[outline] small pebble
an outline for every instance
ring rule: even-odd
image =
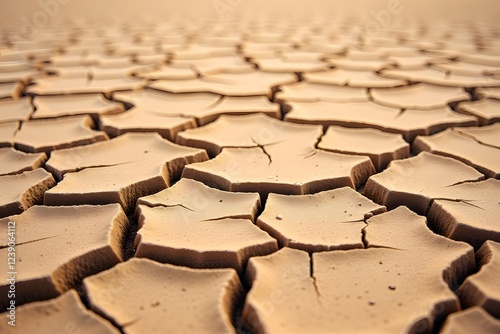
[[[369,302],[368,300],[368,304],[371,306],[374,306],[375,305],[375,301],[371,300]]]
[[[278,216],[277,214],[275,218],[278,220],[282,220],[282,216],[278,214]]]
[[[387,287],[391,290],[395,290],[396,288],[396,286],[394,285],[390,285]]]

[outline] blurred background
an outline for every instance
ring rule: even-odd
[[[409,17],[423,17],[434,20],[445,19],[465,19],[485,21],[500,20],[500,0],[357,0],[235,0],[142,0],[138,1],[108,0],[1,0],[0,27],[4,29],[18,27],[35,22],[43,23],[48,16],[51,22],[68,19],[89,19],[104,22],[131,20],[147,20],[162,20],[174,16],[205,18],[274,15],[293,16],[299,18],[317,14],[334,17],[338,15],[360,19],[376,15],[382,10],[392,8],[398,8],[398,17],[402,19]]]

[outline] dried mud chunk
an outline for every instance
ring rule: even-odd
[[[312,195],[289,196],[285,195],[270,194],[266,202],[266,207],[263,213],[258,218],[257,225],[277,239],[282,246],[313,252],[341,249],[363,248],[362,231],[366,225],[364,220],[375,214],[386,212],[385,207],[376,204],[361,195],[351,188],[346,187],[338,189],[322,192]]]
[[[227,57],[219,57],[188,60],[171,60],[170,66],[177,68],[193,69],[202,76],[206,76],[225,73],[246,73],[254,71],[254,66],[238,56],[229,56]]]
[[[364,194],[376,202],[386,206],[389,210],[401,205],[406,205],[412,210],[420,214],[427,214],[428,210],[434,199],[456,199],[456,194],[453,187],[467,181],[474,182],[484,179],[484,175],[472,168],[457,160],[423,152],[416,156],[402,160],[393,161],[386,170],[369,178],[364,189]]]
[[[29,302],[52,298],[73,287],[85,277],[109,268],[122,261],[123,257],[122,243],[128,227],[128,220],[118,204],[101,206],[88,206],[56,207],[34,206],[17,216],[12,216],[0,220],[0,232],[7,237],[8,222],[15,222],[17,269],[16,296],[16,306]],[[8,272],[7,265],[7,239],[2,237],[0,248],[0,258],[4,264],[4,272]],[[0,292],[6,296],[8,289],[7,282],[0,285]],[[6,310],[8,299],[0,299],[0,310]]]
[[[280,121],[262,114],[254,114],[256,115],[238,116],[228,116],[224,115],[218,118],[218,120],[206,126],[199,128],[184,131],[178,135],[177,140],[178,144],[206,149],[211,157],[218,155],[225,147],[236,148],[234,147],[247,148],[263,147],[293,141],[299,146],[306,146],[306,154],[322,134],[321,127],[312,125],[299,125],[288,123],[284,123]]]
[[[136,240],[136,257],[147,257],[161,262],[197,268],[221,268],[228,267],[233,268],[242,273],[248,259],[253,256],[267,255],[277,250],[277,242],[265,232],[256,227],[252,221],[245,219],[224,218],[205,220],[189,219],[189,210],[179,206],[172,208],[158,206],[152,208],[141,206],[139,210],[140,214],[139,219],[142,227],[138,232]]]
[[[494,240],[500,243],[500,227],[498,223],[498,218],[500,214],[500,206],[497,201],[500,197],[500,180],[489,179],[479,182],[458,184],[450,188],[453,190],[453,197],[438,199],[434,200],[429,210],[428,214],[429,222],[433,229],[439,233],[455,240],[466,241],[472,245],[477,249],[487,240]]]
[[[192,69],[188,68],[176,68],[168,66],[162,66],[152,70],[151,69],[136,71],[136,76],[143,79],[154,80],[179,80],[194,79],[198,76]]]
[[[318,148],[333,152],[357,155],[369,156],[378,172],[385,169],[389,163],[393,160],[403,159],[409,157],[410,151],[409,144],[404,141],[402,135],[392,134],[374,129],[352,129],[334,126],[330,126],[318,145]]]
[[[19,128],[20,124],[20,122],[15,121],[17,122],[0,123],[0,147],[9,147],[13,146],[14,143],[13,143],[15,135]]]
[[[81,301],[76,291],[72,289],[59,297],[46,301],[36,302],[19,307],[16,311],[16,324],[15,328],[8,325],[6,320],[0,323],[0,331],[7,334],[12,333],[20,334],[43,333],[56,333],[76,329],[81,330],[85,333],[108,334],[120,334],[119,330],[114,327],[108,322],[93,312],[86,309],[84,305]],[[3,319],[7,319],[8,312],[0,315]]]
[[[455,158],[475,168],[488,177],[496,178],[500,178],[500,148],[483,144],[476,139],[473,135],[469,135],[454,129],[448,129],[440,133],[428,137],[418,136],[411,147],[417,152],[426,151],[436,154]],[[491,130],[495,131],[495,136],[498,140],[497,142],[500,146],[500,127],[496,126]]]
[[[405,81],[401,80],[393,79],[382,77],[371,71],[352,71],[341,69],[335,69],[329,71],[321,72],[305,73],[304,76],[305,81],[318,84],[328,84],[332,85],[356,87],[369,88],[391,88],[405,85]]]
[[[307,252],[285,248],[269,256],[252,258],[249,262],[247,274],[252,287],[246,299],[242,318],[258,332],[270,333],[331,332],[347,333],[362,332],[390,333],[419,331],[425,333],[431,332],[435,322],[460,309],[458,298],[448,287],[454,278],[463,276],[474,267],[473,251],[470,246],[434,234],[425,226],[425,217],[419,216],[402,207],[370,218],[365,229],[366,249],[313,253],[311,258]],[[419,280],[411,279],[418,275]]]
[[[33,115],[33,119],[42,118],[51,118],[87,114],[91,115],[95,121],[98,115],[104,115],[115,114],[123,112],[124,108],[122,104],[105,99],[102,95],[94,94],[85,94],[87,95],[65,96],[38,96],[34,98],[33,105],[37,108]]]
[[[35,80],[35,84],[27,88],[27,92],[36,95],[58,95],[92,93],[103,93],[108,94],[117,91],[130,90],[142,88],[146,82],[142,80],[129,78],[96,79],[89,81],[84,77],[70,78],[48,77]]]
[[[54,150],[84,145],[107,140],[108,136],[105,132],[93,130],[94,122],[90,116],[75,116],[75,117],[52,120],[36,120],[23,123],[20,130],[16,134],[14,139],[16,148],[29,152],[35,153],[42,152],[48,153]]]
[[[482,267],[479,272],[467,278],[464,283],[457,292],[462,302],[466,307],[479,306],[496,318],[500,318],[500,282],[497,277],[500,277],[500,243],[491,241],[486,241],[477,252],[476,257]]]
[[[190,80],[158,80],[148,86],[155,89],[172,93],[184,93],[207,92],[228,96],[250,96],[265,95],[271,98],[277,86],[297,81],[295,75],[278,73],[268,73],[255,71],[254,72],[233,74],[228,73],[213,75]]]
[[[483,100],[462,102],[456,107],[459,112],[477,117],[479,120],[479,125],[486,125],[495,123],[500,121],[500,101],[496,99],[488,98]]]
[[[232,310],[242,291],[241,284],[236,273],[233,269],[223,269],[199,270],[157,263],[147,259],[138,259],[134,258],[102,273],[85,279],[84,286],[92,310],[104,316],[121,327],[124,333],[184,333],[188,332],[219,333],[236,333],[231,323]]]
[[[194,179],[216,188],[231,191],[258,192],[264,197],[271,192],[286,194],[307,194],[347,186],[355,188],[364,183],[367,178],[375,172],[373,165],[368,157],[353,156],[327,152],[315,149],[312,145],[307,149],[307,145],[294,147],[301,144],[295,140],[287,143],[266,146],[264,150],[260,147],[254,148],[226,148],[214,159],[201,163],[193,164],[184,168],[183,177]]]
[[[490,315],[480,307],[474,307],[469,309],[451,314],[447,319],[439,333],[442,334],[467,334],[476,332],[484,334],[496,334],[500,332],[500,321]]]
[[[331,125],[335,125],[352,128],[374,128],[386,132],[402,134],[405,140],[409,142],[413,141],[414,137],[420,134],[430,134],[441,131],[451,126],[466,126],[477,125],[477,120],[475,117],[462,115],[454,112],[449,108],[445,107],[429,110],[402,110],[376,104],[372,102],[353,102],[349,103],[319,102],[307,103],[293,102],[289,104],[291,111],[284,116],[286,121],[297,123],[312,124],[322,124],[326,132],[327,127]]]
[[[389,89],[380,89],[376,88],[371,90],[370,94],[375,102],[392,107],[409,109],[426,110],[444,107],[449,103],[469,100],[469,95],[461,88],[457,88],[434,86],[426,84],[415,84],[415,85],[400,87]]]
[[[136,201],[139,197],[151,194],[165,189],[170,183],[170,177],[165,163],[145,160],[137,162],[97,168],[90,168],[82,170],[78,172],[65,174],[64,178],[53,188],[45,192],[44,199],[44,205],[72,205],[91,204],[95,205],[102,204],[119,203],[127,214],[134,211]]]
[[[55,181],[51,174],[40,168],[39,168],[32,171],[27,171],[21,174],[15,175],[0,176],[0,182],[1,186],[0,191],[0,217],[5,217],[10,215],[19,214],[33,205],[42,203],[44,192],[55,185]]]
[[[368,97],[366,89],[353,87],[341,86],[335,86],[323,84],[317,84],[306,82],[300,82],[291,84],[280,86],[281,91],[276,93],[276,100],[288,102],[316,102],[320,101],[329,102],[361,102],[368,101]]]
[[[111,140],[75,148],[53,151],[50,159],[47,161],[46,168],[54,174],[60,180],[65,173],[78,171],[87,168],[103,167],[137,162],[138,161],[146,161],[152,164],[161,162],[166,163],[170,179],[174,179],[179,176],[185,164],[202,161],[208,159],[206,152],[202,150],[189,148],[176,145],[162,138],[159,134],[151,133],[128,133]]]
[[[27,153],[13,149],[15,148],[0,148],[0,161],[2,161],[2,164],[0,164],[0,176],[7,175],[18,174],[27,171],[33,170],[43,165],[47,159],[47,155],[44,153]]]
[[[33,111],[33,107],[31,106],[30,99],[26,97],[15,100],[9,100],[5,99],[0,101],[0,123],[3,123],[19,121],[27,121]]]
[[[147,112],[134,108],[120,115],[100,116],[100,128],[113,138],[129,132],[158,132],[162,137],[174,142],[177,134],[177,133],[184,130],[196,127],[196,121],[192,118],[177,116],[171,116]]]
[[[183,207],[187,210],[184,215],[183,220],[187,222],[191,220],[197,220],[201,221],[214,220],[226,218],[232,218],[247,219],[254,222],[259,208],[260,208],[260,200],[257,194],[227,192],[212,188],[194,180],[182,178],[176,184],[169,188],[155,194],[139,198],[137,204],[153,208],[158,207]]]
[[[251,61],[257,64],[259,69],[264,72],[279,73],[297,73],[312,72],[326,70],[329,68],[329,65],[319,60],[301,61],[292,61],[284,59],[279,59],[273,58],[271,59],[252,59]]]

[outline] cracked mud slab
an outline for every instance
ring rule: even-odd
[[[253,256],[267,255],[277,250],[277,241],[254,225],[255,216],[260,205],[259,194],[232,193],[210,188],[198,182],[188,179],[182,179],[172,187],[157,194],[139,199],[137,211],[139,226],[135,243],[137,257],[147,257],[160,262],[199,268],[212,268],[231,267],[242,273],[248,259]],[[197,194],[196,198],[190,194]]]
[[[18,99],[14,100],[8,99],[0,100],[0,123],[14,122],[19,121],[19,122],[26,121],[29,119],[33,111],[33,107],[30,102],[30,98],[25,97]]]
[[[146,259],[132,259],[97,275],[89,277],[84,280],[84,287],[92,310],[108,319],[119,326],[124,333],[184,333],[188,332],[219,333],[235,333],[230,317],[233,308],[242,291],[241,284],[236,273],[233,269],[221,269],[201,270],[162,264]]]
[[[113,334],[121,333],[115,327],[106,320],[91,311],[87,310],[81,301],[76,291],[72,289],[58,297],[47,301],[40,302],[36,302],[19,307],[16,311],[16,323],[15,330],[5,322],[0,322],[0,330],[4,333],[21,333],[26,334],[38,332],[39,333],[47,333],[58,332],[63,328],[69,330],[81,330],[86,333]],[[0,315],[5,319],[9,312],[7,312]]]
[[[370,92],[374,102],[391,107],[398,108],[425,110],[440,108],[448,105],[449,103],[458,102],[471,99],[470,97],[462,88],[442,87],[425,84],[414,84],[416,85],[406,86],[388,89],[373,88]]]
[[[124,111],[124,107],[120,103],[109,101],[99,94],[84,94],[86,95],[56,96],[36,96],[33,100],[33,104],[36,110],[33,115],[33,119],[44,118],[52,118],[85,114],[90,114],[96,121],[98,115],[107,115],[120,113]]]
[[[366,227],[365,220],[372,216],[386,211],[385,207],[376,204],[361,195],[351,188],[346,187],[310,195],[290,196],[274,194],[270,194],[266,202],[266,208],[258,218],[257,225],[277,239],[282,247],[290,247],[306,251],[310,253],[324,251],[340,249],[341,250],[357,248],[363,248],[362,231]]]
[[[460,112],[477,117],[480,125],[486,125],[495,123],[500,121],[500,101],[494,98],[481,99],[483,100],[463,102],[458,105],[457,110]]]
[[[408,158],[410,154],[409,144],[404,141],[402,135],[392,134],[374,129],[353,129],[335,126],[330,126],[318,144],[318,148],[333,152],[365,156],[369,156],[378,172],[383,171],[392,160],[396,160]]]
[[[288,84],[280,86],[280,91],[276,93],[275,97],[277,101],[294,102],[359,102],[368,101],[367,91],[365,88],[342,86],[336,86],[324,84],[320,84],[305,82],[298,82],[296,83]]]
[[[500,283],[498,278],[500,274],[500,243],[488,240],[484,243],[477,253],[476,257],[481,267],[479,272],[468,277],[457,292],[464,306],[468,307],[479,306],[493,316],[499,319],[500,315]]]
[[[16,121],[15,122],[1,123],[0,124],[0,147],[10,147],[14,145],[14,139],[15,135],[19,128],[20,124],[20,122]]]
[[[443,157],[426,152],[422,152],[417,156],[402,160],[395,161],[384,171],[369,178],[364,189],[364,194],[376,202],[383,205],[390,209],[403,205],[420,214],[427,214],[433,200],[458,200],[454,188],[466,182],[476,182],[484,179],[484,175],[472,168],[452,158]]]
[[[340,68],[327,71],[309,73],[305,73],[304,76],[305,81],[312,83],[354,87],[367,88],[389,88],[403,86],[407,83],[403,80],[391,79],[382,77],[371,71],[356,71],[341,69]]]
[[[291,110],[284,117],[286,121],[307,124],[322,124],[325,130],[332,125],[353,128],[375,128],[386,132],[402,134],[406,142],[412,142],[417,135],[429,135],[443,130],[451,126],[472,126],[477,125],[477,118],[453,112],[448,106],[429,110],[401,109],[376,104],[370,101],[365,102],[351,102],[347,103],[329,102],[316,102],[308,103],[294,102],[288,103]]]
[[[28,302],[53,298],[74,286],[85,277],[106,269],[123,260],[123,254],[122,245],[128,225],[128,220],[118,204],[102,206],[86,206],[56,207],[34,206],[17,216],[12,216],[0,220],[0,231],[7,236],[7,221],[14,221],[16,225],[16,251],[17,261],[16,304],[20,305]],[[0,248],[0,256],[7,272],[7,239],[2,238]],[[0,285],[0,292],[6,295],[8,290],[7,282]],[[7,306],[7,299],[1,299],[0,309],[5,310]]]
[[[85,116],[78,116],[53,120],[35,120],[23,123],[14,138],[16,148],[33,153],[43,152],[48,153],[54,150],[90,144],[110,139],[105,132],[94,130],[95,125],[91,117],[87,115]]]
[[[473,131],[482,131],[477,136],[481,137],[488,136],[486,140],[495,138],[500,140],[500,126],[493,125],[488,128],[467,128],[463,131],[459,129],[448,129],[440,133],[428,137],[418,136],[413,143],[412,147],[415,152],[427,151],[432,153],[454,158],[467,164],[473,167],[488,177],[500,179],[500,141],[496,140],[496,147],[483,142],[475,136]]]
[[[0,176],[0,183],[2,186],[0,190],[0,217],[4,217],[21,213],[30,207],[36,204],[41,204],[43,200],[44,191],[45,192],[57,183],[51,174],[41,168],[36,169],[31,171],[26,171],[20,174],[14,175],[8,175]]]
[[[0,176],[6,175],[19,174],[25,171],[30,171],[42,166],[47,159],[47,155],[44,153],[26,153],[15,149],[11,147],[7,148],[0,148],[0,160],[2,163],[0,166]]]
[[[434,319],[443,319],[447,315],[460,309],[459,301],[449,287],[457,277],[462,277],[474,267],[473,249],[469,246],[434,234],[426,227],[425,217],[418,216],[405,208],[401,207],[395,210],[372,217],[367,222],[365,238],[367,249],[360,249],[314,253],[311,257],[307,252],[285,248],[272,255],[250,259],[247,275],[252,287],[246,299],[242,318],[257,332],[275,333],[284,332],[362,332],[371,331],[379,333],[416,331],[431,332]],[[416,274],[420,279],[414,280]]]

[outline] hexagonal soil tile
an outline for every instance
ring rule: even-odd
[[[444,71],[426,67],[427,68],[410,70],[406,69],[384,69],[380,71],[381,76],[388,78],[404,80],[445,87],[469,88],[478,87],[494,87],[500,85],[500,81],[493,76],[477,74],[461,74],[449,73]]]
[[[190,80],[158,80],[148,86],[155,89],[172,93],[184,93],[207,92],[228,96],[255,96],[259,95],[271,98],[279,85],[290,83],[297,81],[296,76],[291,74],[277,73],[269,73],[255,71],[247,73],[236,73],[238,74],[227,73],[202,77]]]
[[[340,69],[332,69],[334,70],[327,71],[308,73],[303,74],[305,81],[318,84],[327,84],[341,86],[368,88],[391,88],[405,85],[407,81],[382,77],[371,71],[355,71]]]
[[[322,134],[321,127],[313,125],[298,125],[290,123],[285,123],[265,115],[261,114],[254,114],[243,116],[232,116],[224,115],[220,117],[214,122],[203,127],[184,131],[177,136],[177,143],[183,145],[206,149],[210,156],[214,157],[220,153],[223,148],[245,147],[246,148],[259,147],[278,144],[287,141],[296,141],[309,147],[313,145]]]
[[[487,240],[494,240],[500,243],[500,228],[497,217],[500,215],[500,210],[498,202],[498,198],[500,198],[500,180],[490,179],[480,182],[458,184],[450,188],[451,193],[445,198],[434,199],[428,213],[429,225],[437,232],[455,240],[466,241],[472,245],[477,249]]]
[[[468,277],[463,284],[458,290],[457,293],[461,300],[463,305],[467,307],[480,306],[495,317],[500,318],[500,282],[497,277],[500,277],[500,243],[491,241],[486,241],[477,252],[476,257],[481,266],[479,272]]]
[[[138,89],[145,86],[146,82],[142,80],[129,78],[96,79],[89,81],[86,77],[66,78],[62,78],[53,76],[35,80],[35,84],[27,88],[27,93],[38,95],[59,95],[91,93],[95,94],[100,93],[107,94],[118,91]]]
[[[320,102],[305,103],[295,102],[287,104],[291,110],[285,116],[285,120],[290,122],[308,124],[322,124],[326,132],[327,127],[332,125],[353,128],[375,128],[386,132],[402,134],[406,141],[412,142],[415,137],[420,134],[432,134],[443,130],[451,126],[470,126],[477,125],[477,118],[470,116],[466,116],[452,111],[449,107],[445,107],[429,110],[402,110],[376,104],[371,102],[352,102],[348,103]]]
[[[113,327],[110,323],[93,312],[86,309],[84,304],[81,301],[76,291],[72,289],[57,298],[46,301],[31,303],[20,307],[16,309],[15,333],[52,333],[77,330],[81,330],[86,333],[113,334],[119,334],[120,332],[117,328]],[[0,330],[4,333],[11,333],[12,328],[6,321],[0,322]],[[8,319],[9,312],[4,312],[1,316]]]
[[[320,102],[318,101],[327,102],[363,102],[368,101],[367,89],[361,88],[342,86],[336,86],[324,84],[317,84],[306,82],[299,82],[296,83],[284,85],[280,87],[280,91],[276,93],[275,99],[278,101],[291,102]]]
[[[470,99],[469,95],[461,88],[443,87],[430,85],[421,83],[408,86],[393,88],[389,89],[375,88],[370,91],[371,96],[375,102],[383,105],[398,108],[424,110],[435,109],[445,107],[450,103],[458,102],[468,100]]]
[[[377,205],[350,188],[343,188],[322,192],[312,195],[303,195],[293,196],[270,194],[266,202],[266,207],[263,213],[258,218],[257,225],[277,239],[282,247],[290,247],[306,251],[310,253],[314,252],[343,249],[363,248],[362,231],[366,226],[365,220],[372,216],[386,211],[385,207]]]
[[[454,188],[465,182],[476,182],[484,179],[484,175],[472,168],[457,160],[423,152],[416,156],[402,160],[393,161],[386,170],[369,178],[364,189],[365,194],[377,203],[385,205],[389,210],[401,205],[405,205],[415,212],[426,215],[433,201],[439,199],[448,199],[453,200],[457,198]]]
[[[466,334],[476,332],[484,334],[495,334],[500,332],[500,321],[490,315],[480,307],[475,307],[451,314],[446,320],[439,334]]]
[[[8,99],[0,100],[0,123],[3,123],[19,121],[27,121],[30,117],[33,111],[33,107],[30,102],[30,99],[26,97],[14,100]]]
[[[2,186],[0,190],[0,217],[4,217],[20,213],[32,206],[36,204],[41,204],[42,202],[44,192],[55,185],[56,183],[51,174],[41,168],[38,168],[32,171],[28,171],[15,175],[0,176],[0,183]]]
[[[94,124],[92,117],[88,116],[77,116],[53,120],[35,120],[23,123],[20,130],[16,134],[14,138],[16,148],[33,153],[43,152],[48,153],[54,150],[90,144],[110,139],[105,132],[93,130]]]
[[[500,121],[500,100],[492,98],[489,98],[476,101],[469,101],[460,103],[457,107],[457,111],[461,112],[465,114],[472,115],[478,118],[480,125],[486,125],[495,123]]]
[[[17,216],[12,216],[0,220],[0,230],[3,235],[7,235],[9,222],[15,223],[17,269],[16,294],[16,306],[29,302],[53,298],[76,285],[85,277],[109,268],[121,261],[123,257],[122,245],[128,226],[128,220],[118,204],[102,206],[88,206],[56,207],[34,206]],[[7,268],[7,238],[2,238],[0,253],[5,272],[12,271]],[[0,292],[6,296],[9,287],[7,282],[0,285]],[[3,298],[0,302],[0,310],[6,310],[8,300]]]
[[[27,153],[13,149],[15,148],[0,148],[0,160],[2,163],[0,166],[0,176],[6,175],[19,174],[25,171],[30,171],[42,166],[47,159],[47,155],[44,153]]]
[[[207,270],[193,269],[157,263],[147,259],[132,259],[109,270],[85,279],[84,286],[91,308],[98,313],[104,316],[121,327],[124,333],[178,333],[194,332],[213,333],[235,333],[235,329],[231,323],[232,311],[235,303],[240,297],[242,290],[241,284],[236,273],[233,269],[215,269]]]
[[[120,103],[108,100],[99,94],[84,94],[86,95],[64,96],[36,96],[32,102],[36,109],[32,117],[33,119],[46,118],[52,118],[85,114],[91,115],[96,122],[97,120],[97,115],[104,115],[117,114],[125,111],[124,106]]]
[[[413,150],[417,152],[426,151],[436,154],[452,157],[465,163],[475,168],[488,177],[500,178],[500,147],[490,146],[479,141],[472,135],[463,133],[451,128],[440,133],[430,136],[417,136],[412,146]],[[500,126],[494,125],[489,130],[490,134],[497,138],[498,145],[500,145]]]
[[[195,162],[203,161],[209,158],[205,151],[179,146],[161,138],[160,134],[148,133],[128,133],[111,140],[81,147],[54,151],[51,155],[51,158],[47,161],[46,168],[60,180],[66,172],[75,172],[83,169],[90,168],[104,167],[137,162],[143,160],[149,163],[166,163],[170,179],[176,179],[180,174],[185,164]]]
[[[158,132],[162,137],[174,142],[177,134],[177,133],[184,130],[193,128],[197,126],[196,122],[192,117],[172,116],[146,111],[139,108],[132,108],[132,109],[122,114],[106,116],[100,116],[100,128],[104,131],[111,137],[116,137],[129,132]]]
[[[402,135],[398,134],[391,134],[375,129],[353,129],[335,126],[330,126],[318,145],[318,148],[333,152],[356,155],[369,156],[378,172],[385,169],[392,160],[408,158],[410,154],[410,148],[409,144],[405,142]]]
[[[135,244],[137,257],[146,257],[161,262],[197,268],[214,268],[231,267],[242,273],[248,259],[253,256],[267,255],[277,250],[277,242],[266,233],[255,226],[253,222],[260,204],[259,194],[232,193],[210,188],[198,182],[187,179],[181,179],[176,185],[157,194],[142,198],[138,200],[139,229]],[[226,236],[223,241],[220,236]]]
[[[0,124],[0,147],[10,147],[14,145],[14,137],[20,126],[20,122],[16,121],[15,122],[1,123]]]
[[[452,284],[454,279],[460,279],[474,268],[474,255],[472,247],[434,234],[426,227],[425,217],[418,216],[403,206],[390,212],[374,216],[367,221],[364,242],[367,249],[359,249],[313,253],[311,257],[307,252],[285,248],[269,256],[251,258],[246,272],[252,287],[247,296],[243,312],[243,319],[256,331],[272,333],[289,332],[363,332],[374,331],[378,333],[419,331],[431,333],[434,323],[461,308],[457,297],[448,286]]]
[[[369,59],[363,60],[359,59],[355,59],[348,57],[328,59],[327,60],[328,63],[336,68],[348,70],[361,71],[379,71],[385,68],[392,67],[387,60],[382,59],[374,60],[376,59],[370,60]]]

